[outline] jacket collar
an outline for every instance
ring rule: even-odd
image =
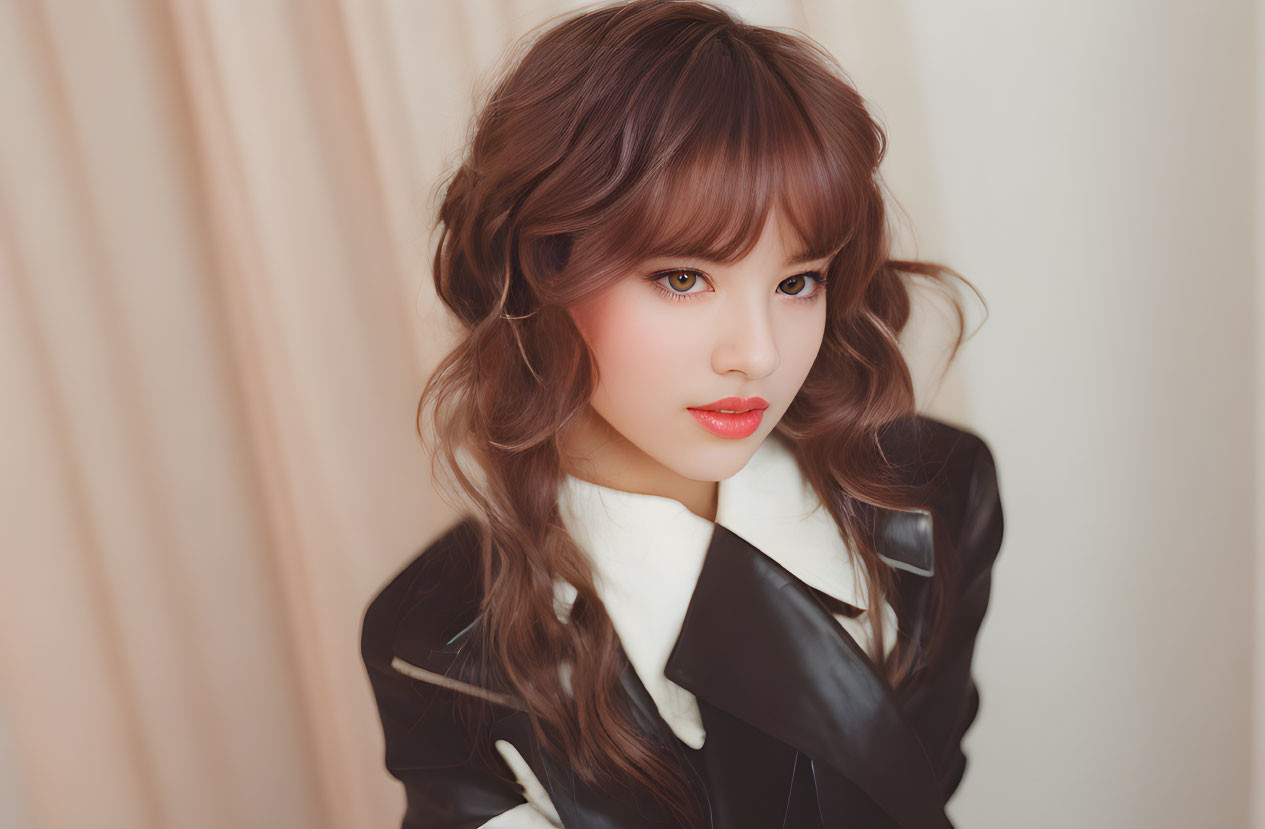
[[[831,516],[800,471],[795,456],[781,435],[771,433],[739,472],[719,482],[716,524],[691,512],[681,503],[671,498],[617,490],[566,474],[559,490],[559,508],[570,535],[588,555],[603,595],[618,591],[619,585],[645,579],[647,571],[698,573],[717,524],[748,541],[812,587],[863,610],[868,608],[863,579],[854,570],[852,557]],[[574,598],[574,588],[560,579],[555,581],[559,614],[564,615]],[[915,548],[893,544],[897,557],[907,560]]]
[[[800,471],[798,462],[785,439],[775,432],[768,436],[741,470],[719,483],[716,523],[745,539],[811,586],[864,610],[869,608],[863,581],[851,565],[852,557],[831,516]],[[689,554],[700,563],[712,536],[713,524],[672,498],[618,490],[565,474],[559,493],[559,505],[567,530],[598,567],[608,566],[611,578],[627,566],[645,567],[649,556],[661,559]],[[890,566],[926,577],[934,573],[930,514],[926,509],[904,510],[873,508],[878,553]],[[556,581],[560,610],[570,605],[575,590],[560,579]]]
[[[741,470],[719,483],[716,523],[694,514],[676,499],[610,488],[567,475],[560,487],[558,501],[564,523],[592,567],[596,588],[627,659],[673,732],[691,747],[701,748],[707,736],[697,699],[666,676],[664,670],[717,526],[745,539],[816,590],[864,610],[869,605],[850,553],[833,519],[802,474],[792,450],[775,434],[766,438]],[[555,613],[566,621],[576,589],[559,577],[555,580]]]
[[[769,556],[723,526],[716,528],[683,624],[665,667],[665,675],[704,702],[778,739],[853,781],[904,829],[947,826],[933,767],[891,688],[877,672],[871,660],[811,595],[806,584]],[[901,555],[929,549],[929,525],[905,513],[889,516]],[[827,826],[846,824],[845,816],[824,815]]]
[[[825,827],[850,825],[856,816],[837,812],[819,792],[832,772],[854,782],[903,829],[949,826],[931,763],[891,687],[882,679],[872,661],[811,594],[808,568],[790,569],[802,562],[793,546],[773,534],[760,534],[760,520],[743,521],[763,485],[763,476],[775,474],[783,460],[776,443],[720,488],[729,523],[693,522],[684,506],[670,499],[606,490],[598,493],[616,523],[650,513],[703,545],[689,599],[665,664],[664,675],[696,697],[706,720],[714,710],[728,715],[722,722],[737,723],[785,743],[819,764],[818,787]],[[873,508],[874,538],[879,556],[898,571],[898,588],[918,598],[902,614],[902,636],[917,636],[928,579],[935,571],[932,517],[929,511]],[[663,723],[630,664],[620,679],[634,704],[634,716],[663,737]],[[453,660],[470,638],[468,625],[422,662],[440,675],[450,675]],[[742,757],[712,756],[708,761],[711,774],[740,780]],[[841,581],[831,585],[845,602],[865,598]],[[795,504],[777,499],[778,488],[764,506]],[[628,546],[622,553],[647,552]]]
[[[741,471],[719,484],[717,521],[706,521],[672,499],[611,489],[568,476],[558,498],[569,531],[590,557],[614,626],[637,624],[637,636],[646,637],[646,625],[657,626],[667,652],[638,665],[632,652],[621,683],[631,691],[639,719],[654,723],[653,703],[632,670],[653,678],[656,671],[694,696],[706,717],[712,707],[774,737],[857,784],[904,829],[941,826],[945,821],[933,767],[893,692],[868,656],[812,594],[812,587],[863,609],[870,604],[836,524],[800,472],[792,451],[772,434]],[[922,578],[935,572],[931,512],[872,508],[876,551],[891,567]],[[644,580],[648,572],[662,571],[662,590],[650,591],[660,607],[624,607],[638,598],[618,594],[623,579]],[[557,582],[558,614],[564,615],[575,594],[568,584]],[[920,620],[920,607],[908,619]]]
[[[853,826],[857,818],[832,775],[855,784],[902,829],[950,829],[942,795],[929,758],[890,686],[879,675],[870,659],[811,594],[808,585],[767,554],[723,526],[714,526],[686,612],[663,674],[696,697],[710,735],[719,728],[746,730],[733,736],[754,746],[771,737],[812,760],[824,828]],[[911,574],[930,570],[931,522],[923,513],[879,510],[876,524],[882,556],[907,564]],[[742,790],[750,782],[750,758],[740,753],[715,752],[705,745],[707,776],[718,797]],[[676,745],[631,663],[619,677],[639,726],[671,746]],[[551,779],[571,780],[566,791],[550,789],[558,807],[583,808],[614,826],[652,825],[643,818],[620,814],[606,801],[569,805],[566,792],[578,798],[588,790],[561,768],[554,768]],[[445,677],[453,670],[452,660],[469,640],[471,627],[466,627],[422,663]],[[502,721],[502,728],[526,727],[523,712]],[[923,596],[926,579],[897,579]],[[908,618],[920,624],[922,609],[916,606]],[[525,730],[519,742],[531,745]]]

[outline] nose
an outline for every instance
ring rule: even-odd
[[[771,310],[766,303],[757,298],[747,298],[735,303],[729,308],[723,309],[716,322],[717,328],[712,360],[714,370],[720,374],[738,371],[753,379],[765,378],[777,370],[780,362]]]

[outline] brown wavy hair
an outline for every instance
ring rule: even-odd
[[[635,728],[617,679],[626,663],[583,554],[565,530],[556,499],[565,471],[559,441],[584,410],[597,383],[596,366],[566,309],[658,255],[684,255],[731,263],[750,252],[774,207],[788,219],[809,257],[829,256],[825,341],[805,382],[776,429],[789,440],[805,475],[854,552],[873,604],[895,600],[892,574],[875,550],[865,506],[923,507],[880,448],[883,431],[914,412],[913,381],[896,340],[911,314],[908,276],[966,279],[941,264],[893,259],[880,168],[887,136],[839,65],[824,49],[799,32],[747,25],[725,9],[702,2],[638,0],[604,5],[549,21],[523,38],[478,105],[461,161],[442,184],[433,267],[435,292],[460,325],[460,337],[426,384],[417,412],[433,414],[433,459],[480,529],[483,596],[477,629],[485,659],[477,681],[513,689],[546,749],[587,783],[609,792],[639,788],[657,798],[684,827],[704,825],[699,798],[679,757]],[[948,595],[937,567],[931,641],[914,665],[914,648],[897,646],[876,664],[896,689],[934,654]],[[555,615],[554,580],[560,576],[578,589],[568,622]],[[871,613],[878,654],[887,635],[881,613]],[[963,340],[964,313],[954,299],[959,324],[950,363]],[[569,665],[570,694],[558,668]]]

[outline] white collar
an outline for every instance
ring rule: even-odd
[[[768,436],[741,470],[718,484],[717,522],[752,544],[809,585],[864,610],[868,605],[863,582],[853,570],[852,556],[830,514],[802,474],[787,442],[775,433]],[[559,490],[559,507],[569,533],[590,559],[603,600],[656,576],[667,579],[669,573],[686,574],[691,593],[713,532],[713,523],[691,512],[681,502],[667,497],[617,490],[566,474]],[[570,584],[558,582],[559,613],[566,611],[575,593]]]
[[[714,532],[714,523],[698,516],[674,499],[613,489],[566,475],[558,492],[562,520],[592,566],[596,589],[628,658],[667,723],[680,738],[697,749],[705,738],[696,699],[662,674],[678,635]],[[831,516],[801,473],[791,449],[781,438],[770,434],[740,471],[719,483],[716,524],[722,525],[753,545],[810,586],[864,610],[868,604],[853,567],[852,556]],[[555,580],[555,611],[561,621],[567,619],[577,591],[560,577]],[[864,637],[868,613],[854,619],[835,616],[853,637]],[[886,602],[883,614],[895,624]],[[569,673],[564,665],[564,682],[569,686]]]

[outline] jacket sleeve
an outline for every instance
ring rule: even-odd
[[[417,632],[401,622],[419,617],[407,611],[428,591],[427,579],[434,579],[437,568],[427,568],[429,549],[416,559],[372,600],[362,620],[361,651],[384,734],[386,770],[403,784],[407,801],[401,829],[463,829],[550,826],[549,822],[528,822],[544,816],[532,810],[508,765],[492,749],[491,735],[470,733],[457,718],[455,706],[462,691],[406,675],[391,665],[397,656],[409,662],[398,643],[408,639],[416,648]]]
[[[908,694],[907,706],[918,726],[940,782],[946,804],[959,786],[968,760],[961,743],[977,716],[981,698],[973,671],[974,646],[990,599],[993,566],[1003,537],[1003,514],[993,456],[984,439],[976,437],[964,480],[964,509],[958,525],[956,542],[951,548],[959,558],[960,573],[956,586],[952,611],[942,648]]]

